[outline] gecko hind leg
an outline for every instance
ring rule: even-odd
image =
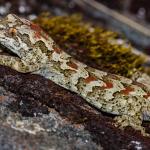
[[[149,134],[145,132],[145,128],[143,127],[142,126],[142,115],[140,113],[136,113],[136,114],[132,116],[128,115],[124,115],[115,117],[114,119],[116,122],[115,121],[115,126],[121,128],[119,129],[123,129],[128,126],[131,126],[133,129],[141,131],[141,134],[144,136],[149,136],[150,138],[150,134]]]

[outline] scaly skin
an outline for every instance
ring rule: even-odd
[[[86,100],[86,101],[99,109],[108,113],[117,115],[118,116],[114,119],[118,122],[116,124],[122,127],[131,126],[137,130],[141,130],[144,135],[146,135],[143,128],[141,126],[143,120],[150,120],[150,92],[149,87],[141,83],[135,82],[129,79],[120,76],[114,75],[89,67],[82,63],[74,59],[69,55],[59,48],[49,36],[36,25],[29,21],[18,17],[14,15],[10,14],[5,18],[0,21],[0,44],[7,48],[10,51],[17,55],[19,57],[12,56],[8,56],[2,55],[1,57],[0,64],[8,66],[20,72],[24,73],[28,72],[41,75],[53,81],[57,84],[65,88],[78,94]]]

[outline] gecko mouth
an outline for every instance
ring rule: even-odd
[[[8,49],[8,48],[1,44],[0,45],[0,55],[4,55],[8,56],[17,57],[18,59],[18,56],[14,53]]]

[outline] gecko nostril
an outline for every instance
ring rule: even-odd
[[[17,34],[17,30],[14,28],[10,28],[8,32],[10,33],[8,34],[11,34],[13,36]]]

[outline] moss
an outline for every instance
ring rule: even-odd
[[[142,65],[144,61],[141,57],[136,55],[131,52],[131,47],[128,46],[128,47],[123,44],[121,45],[110,42],[110,40],[113,40],[118,38],[118,34],[114,32],[106,30],[100,27],[94,27],[90,24],[89,23],[85,23],[80,15],[62,16],[51,16],[47,14],[43,14],[33,21],[37,23],[56,41],[56,42],[59,46],[79,60],[93,67],[95,67],[102,70],[121,75],[128,77],[132,76],[133,73],[138,70],[143,70]]]

